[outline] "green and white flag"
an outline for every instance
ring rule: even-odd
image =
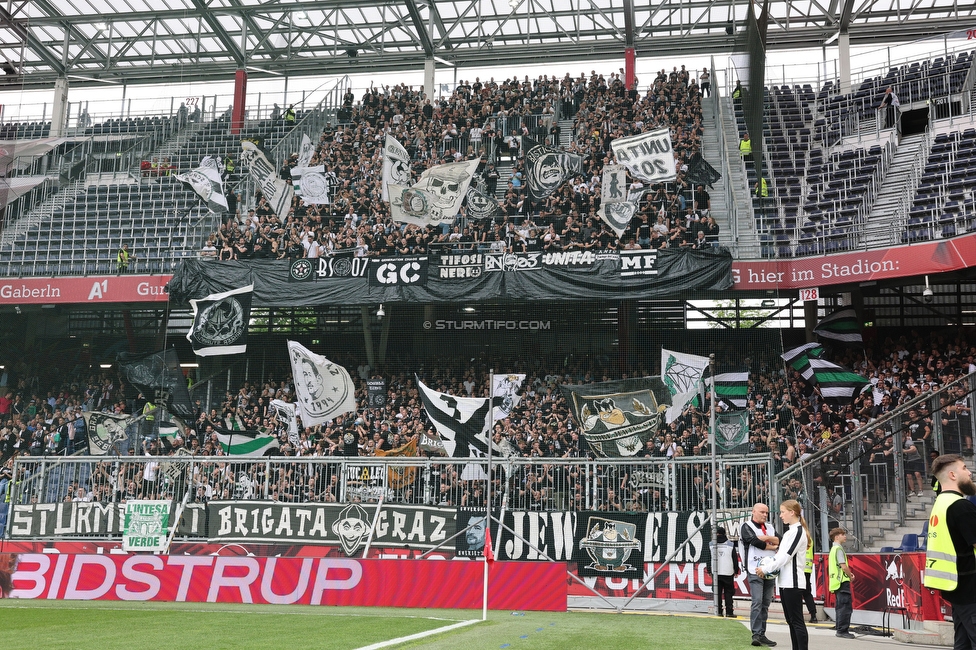
[[[260,457],[273,454],[279,450],[280,446],[276,436],[266,435],[256,431],[234,431],[222,428],[217,430],[216,435],[219,443],[224,453],[231,456],[252,457]]]
[[[834,312],[823,319],[814,327],[813,332],[822,339],[826,339],[839,342],[843,344],[858,347],[863,344],[863,338],[861,332],[861,325],[853,308],[845,308]]]
[[[810,364],[813,370],[815,382],[823,399],[835,409],[842,408],[850,404],[855,397],[871,385],[867,379],[848,368],[819,358],[810,359]]]
[[[661,367],[661,376],[671,395],[672,403],[668,408],[666,414],[666,423],[670,423],[679,417],[686,406],[698,396],[703,372],[708,367],[709,358],[700,356],[672,351],[662,348]]]
[[[745,409],[747,405],[749,368],[739,368],[727,372],[717,373],[715,377],[715,388],[716,402],[726,410],[730,408],[739,409]]]
[[[800,373],[803,378],[809,382],[814,382],[813,371],[810,365],[810,358],[820,358],[824,351],[819,343],[809,343],[792,349],[781,355],[784,361]]]
[[[135,500],[126,502],[123,524],[123,551],[163,552],[167,551],[169,532],[169,521],[172,502],[168,500]]]
[[[721,454],[733,454],[748,453],[749,449],[748,439],[749,429],[748,411],[743,410],[730,413],[721,413],[716,416],[716,453]]]

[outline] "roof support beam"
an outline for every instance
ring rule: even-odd
[[[434,54],[433,44],[429,33],[417,6],[415,0],[405,0],[405,5],[415,27],[421,46],[426,57],[432,57]],[[429,2],[429,11],[436,15],[436,10],[434,9],[433,2]]]
[[[26,45],[55,71],[59,77],[65,75],[65,67],[60,58],[33,35],[30,30],[25,27],[20,23],[15,21],[12,15],[8,12],[4,6],[0,5],[0,25],[4,25],[11,29]]]
[[[192,0],[193,5],[200,13],[203,20],[209,25],[215,36],[222,44],[239,68],[245,67],[246,63],[241,51],[213,13],[210,10],[203,0]]]

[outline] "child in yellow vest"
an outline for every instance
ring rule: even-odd
[[[832,543],[828,563],[829,590],[835,595],[835,605],[836,637],[852,639],[856,637],[848,631],[853,608],[852,604],[851,581],[854,577],[849,567],[843,545],[847,540],[847,531],[842,528],[834,528],[828,534]]]

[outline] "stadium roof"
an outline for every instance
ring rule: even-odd
[[[39,0],[9,0],[0,7],[0,59],[6,59],[7,84],[22,81],[25,88],[50,88],[58,76],[67,76],[73,85],[103,82],[150,84],[162,79],[187,81],[228,80],[237,68],[247,68],[252,76],[315,76],[422,69],[428,56],[465,68],[621,58],[627,42],[633,43],[639,58],[729,52],[733,40],[727,31],[731,23],[741,27],[748,5],[740,0],[423,0]],[[816,47],[832,38],[847,21],[853,45],[884,45],[972,27],[976,3],[953,0],[771,0],[768,33],[769,49]]]

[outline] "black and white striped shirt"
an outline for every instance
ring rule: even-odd
[[[802,525],[798,522],[788,526],[783,536],[778,549],[775,555],[771,571],[780,570],[777,580],[777,585],[780,589],[789,588],[804,589],[806,585],[806,580],[804,571],[808,541],[806,533]]]

